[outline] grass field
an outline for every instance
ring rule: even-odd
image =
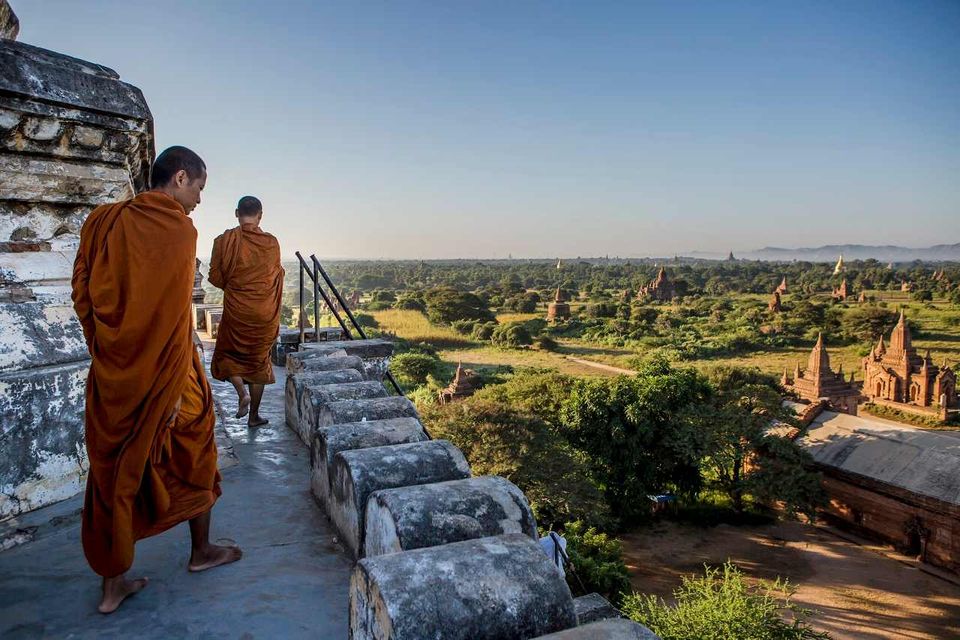
[[[459,334],[452,329],[431,324],[423,314],[415,311],[391,310],[372,312],[381,330],[415,342],[423,342],[437,349],[445,361],[452,363],[462,360],[466,366],[484,369],[494,369],[499,366],[548,368],[575,375],[613,375],[613,372],[572,361],[570,357],[629,370],[631,359],[643,354],[643,350],[607,347],[575,339],[560,339],[557,352],[549,352],[532,349],[498,349]],[[919,329],[913,343],[923,354],[928,348],[935,364],[960,362],[960,312],[942,300],[927,305],[910,300],[909,295],[898,292],[868,292],[893,310],[904,306],[908,317]],[[809,345],[755,352],[744,355],[688,361],[684,363],[702,369],[718,365],[753,366],[778,376],[785,370],[792,372],[797,363],[804,369],[813,343]],[[830,335],[825,337],[834,371],[840,365],[847,374],[853,371],[859,375],[863,355],[870,345],[858,344],[839,346],[830,344]],[[541,318],[545,314],[539,313],[500,313],[496,320],[503,323]],[[763,296],[748,296],[759,299]]]

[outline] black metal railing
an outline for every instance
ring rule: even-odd
[[[308,275],[312,281],[313,289],[314,341],[319,343],[320,301],[321,297],[329,310],[340,326],[346,338],[352,341],[354,337],[349,326],[338,311],[337,306],[343,311],[361,339],[367,339],[367,336],[346,302],[314,254],[310,256],[311,263],[309,265],[298,250],[296,254],[299,262],[299,306],[300,344],[305,342],[305,329],[303,321],[305,303],[304,290],[304,273]],[[386,370],[385,376],[397,394],[403,396],[404,392],[390,371]],[[321,278],[329,290],[329,295],[320,284]],[[336,302],[330,298],[331,293]]]

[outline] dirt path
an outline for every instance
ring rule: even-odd
[[[637,375],[637,371],[630,370],[582,359],[571,356],[566,356],[566,359],[582,365],[619,375],[626,375],[633,376]]]
[[[818,611],[811,620],[819,630],[828,631],[835,640],[940,640],[960,637],[960,587],[934,577],[892,559],[870,551],[811,526],[798,523],[783,523],[759,527],[732,527],[696,528],[667,522],[641,532],[623,536],[624,551],[635,590],[668,598],[683,574],[702,573],[703,564],[719,565],[729,558],[751,577],[773,579],[779,576],[800,587],[793,599],[797,604]]]

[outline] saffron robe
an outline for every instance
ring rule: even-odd
[[[135,541],[161,532],[210,509],[220,494],[214,427],[216,418],[211,390],[193,342],[191,316],[197,232],[181,205],[165,194],[150,191],[125,201],[96,208],[83,224],[73,275],[73,300],[92,359],[86,387],[85,436],[89,466],[82,522],[82,539],[85,555],[93,570],[106,578],[122,574],[132,565]]]
[[[279,244],[275,237],[261,230],[256,224],[248,223],[226,231],[214,241],[208,281],[224,291],[223,312],[218,330],[215,349],[211,364],[211,372],[214,378],[224,381],[236,375],[251,384],[273,384],[275,380],[270,354],[279,332],[284,273],[281,265]]]

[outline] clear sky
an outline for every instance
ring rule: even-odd
[[[678,1],[652,2],[401,1],[10,0],[22,23],[20,40],[105,64],[142,89],[156,119],[157,148],[184,143],[204,156],[210,172],[203,202],[194,214],[200,234],[199,256],[207,256],[214,236],[234,224],[233,211],[240,195],[255,194],[265,203],[264,228],[278,236],[287,256],[297,248],[323,256],[364,258],[636,256],[841,243],[923,245],[960,242],[960,1]]]

